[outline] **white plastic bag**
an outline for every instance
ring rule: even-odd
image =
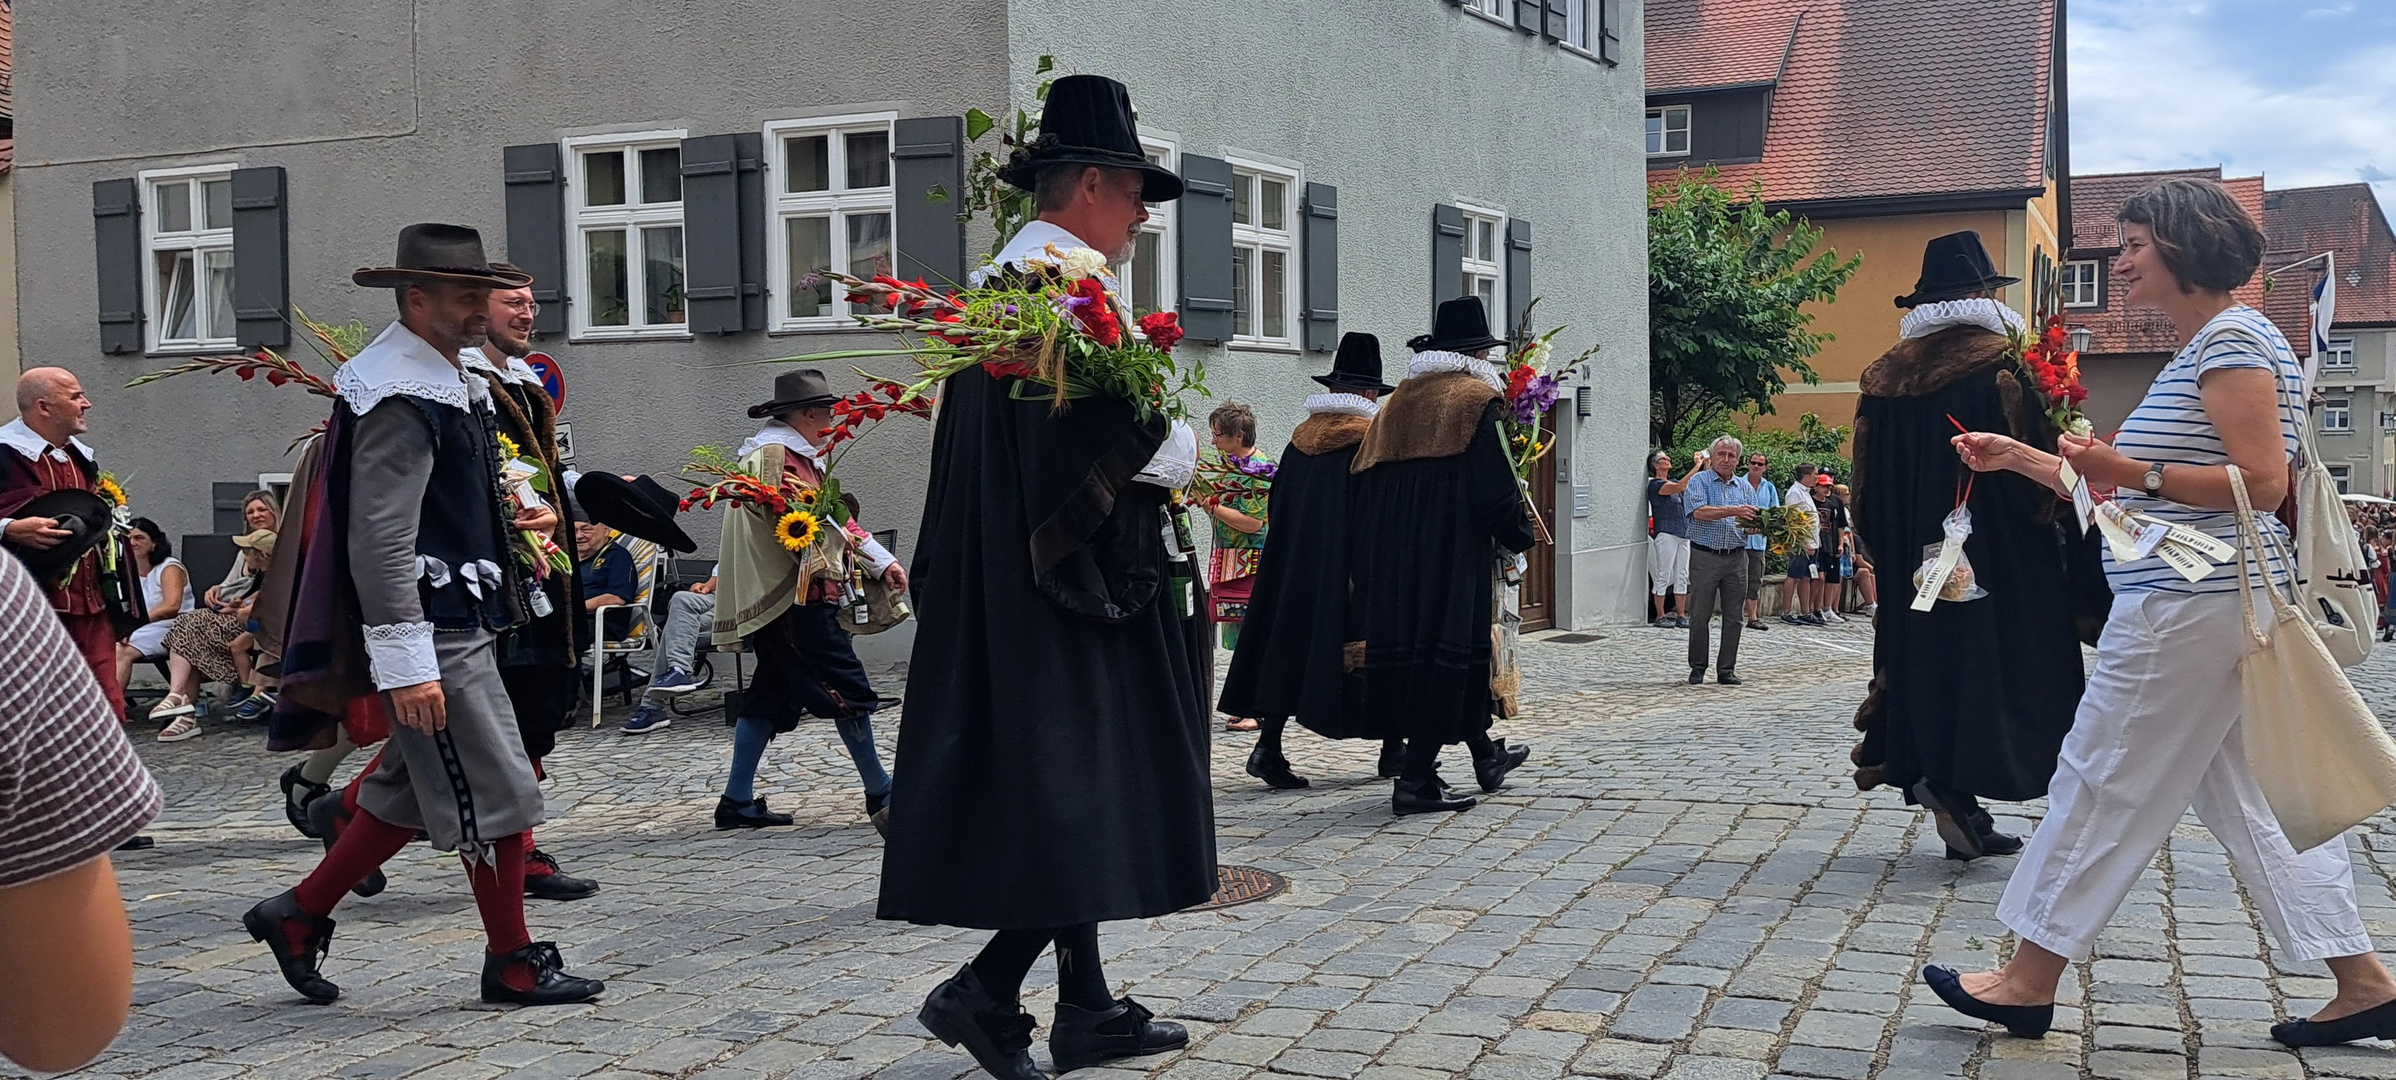
[[[1966,602],[1988,596],[1986,590],[1980,587],[1963,546],[1973,530],[1968,507],[1958,506],[1942,523],[1945,541],[1923,547],[1923,561],[1913,577],[1917,593],[1910,607],[1916,611],[1929,611],[1937,601]]]

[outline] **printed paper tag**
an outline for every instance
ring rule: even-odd
[[[1951,535],[1941,543],[1939,554],[1924,578],[1910,607],[1912,611],[1923,612],[1931,610],[1962,555],[1962,541]]]
[[[2237,556],[2237,547],[2201,531],[2184,525],[2174,524],[2169,526],[2170,538],[2176,543],[2198,553],[2216,563],[2225,563]]]
[[[2067,460],[2059,464],[2060,480],[2070,492],[2081,533],[2085,536],[2094,515],[2095,501],[2084,477],[2078,475]]]
[[[2182,546],[2174,539],[2161,544],[2156,550],[2156,555],[2192,583],[2203,579],[2216,569],[2216,565],[2191,549]]]
[[[2097,507],[2094,523],[2107,542],[2114,560],[2123,563],[2133,562],[2142,557],[2138,551],[2136,541],[2126,522],[2128,515],[2114,503],[2106,502]]]
[[[2154,553],[2156,549],[2171,533],[2170,528],[2166,525],[2133,516],[2135,549],[2138,558],[2143,559]]]

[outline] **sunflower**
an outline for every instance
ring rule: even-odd
[[[127,505],[127,495],[113,475],[103,473],[98,479],[95,486],[96,493],[106,500],[114,507],[123,507]]]
[[[820,535],[820,524],[815,515],[804,510],[791,510],[778,520],[775,530],[775,537],[786,550],[796,553],[808,550]]]
[[[503,461],[514,460],[522,454],[519,447],[508,435],[501,433],[496,436],[500,454]]]

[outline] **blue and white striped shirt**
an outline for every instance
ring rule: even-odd
[[[2260,311],[2237,304],[2213,318],[2157,375],[2144,399],[2130,414],[2114,443],[2119,451],[2132,459],[2165,465],[2218,466],[2229,462],[2222,440],[2204,410],[2199,385],[2205,375],[2223,368],[2265,368],[2278,373],[2279,417],[2286,453],[2292,461],[2299,448],[2299,425],[2305,423],[2301,367],[2282,333]],[[2157,557],[2117,564],[2108,547],[2104,563],[2112,591],[2158,591],[2191,594],[2236,592],[2239,583],[2230,566],[2192,584]],[[2238,542],[2235,512],[2196,507],[2146,495],[2141,488],[2121,488],[2117,495],[2121,507],[2157,520],[2195,528],[2235,546]],[[2257,507],[2272,579],[2284,582],[2287,572],[2274,551],[2271,537],[2293,552],[2285,527],[2270,512],[2272,507]]]
[[[1692,543],[1717,550],[1743,550],[1746,537],[1736,518],[1728,517],[1709,521],[1696,519],[1694,511],[1703,507],[1745,506],[1754,504],[1753,490],[1741,476],[1724,479],[1710,467],[1698,472],[1682,495],[1684,507],[1690,512],[1689,537]]]

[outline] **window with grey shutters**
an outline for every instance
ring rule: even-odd
[[[962,117],[901,118],[892,125],[893,184],[895,189],[894,228],[898,242],[895,277],[936,284],[961,285],[967,272],[965,225],[959,214],[964,191],[964,122]]]
[[[566,329],[566,310],[569,299],[565,291],[564,189],[561,148],[552,142],[505,147],[503,154],[507,259],[533,277],[532,292],[541,309],[534,319],[535,334],[560,334]]]
[[[758,199],[762,138],[757,132],[685,138],[681,150],[682,193],[685,237],[687,314],[692,333],[725,333],[764,329],[763,208]]]
[[[149,170],[139,173],[142,295],[148,351],[181,354],[233,351],[238,345],[234,298],[233,165],[229,163]]]
[[[1463,209],[1459,207],[1442,204],[1434,207],[1431,243],[1431,312],[1435,318],[1437,306],[1444,301],[1466,295],[1463,264],[1466,233]]]
[[[1504,322],[1508,333],[1519,332],[1524,326],[1524,314],[1534,298],[1531,272],[1532,226],[1521,218],[1510,218],[1506,223],[1505,259],[1506,311]]]
[[[1536,35],[1542,32],[1545,15],[1545,0],[1514,0],[1514,21],[1516,29],[1528,34]]]
[[[244,350],[288,345],[289,335],[287,188],[285,171],[278,166],[234,170],[230,175],[233,262],[232,300],[237,340]]]
[[[688,337],[686,228],[683,215],[681,150],[687,131],[671,131],[571,137],[564,141],[568,254],[569,333],[574,341]]]
[[[818,275],[827,270],[864,278],[895,273],[894,115],[880,113],[772,122],[764,128],[767,162],[769,273],[775,298],[769,310],[771,328],[778,330],[854,328],[846,291]]]
[[[1334,186],[1311,182],[1305,185],[1304,210],[1304,291],[1305,347],[1311,351],[1335,351],[1339,337],[1338,238],[1337,190]]]
[[[102,352],[112,355],[136,353],[145,349],[142,260],[143,252],[140,219],[140,184],[131,177],[94,182],[93,203],[98,319]]]
[[[1620,0],[1594,0],[1598,7],[1598,42],[1594,51],[1609,64],[1618,63],[1620,59],[1620,35],[1622,27]]]
[[[1231,340],[1234,320],[1233,166],[1223,159],[1185,154],[1181,160],[1185,191],[1179,206],[1179,273],[1181,294],[1180,323],[1188,339],[1217,345]]]

